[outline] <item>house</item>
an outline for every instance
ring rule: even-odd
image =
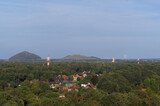
[[[72,86],[77,85],[74,83],[69,83],[65,85],[66,87],[70,88]]]
[[[87,76],[87,72],[85,70],[83,73],[83,77],[86,77]]]
[[[60,85],[53,81],[48,83],[50,84],[50,88],[56,88],[56,86]]]
[[[80,79],[84,78],[83,75],[84,74],[77,74],[73,75],[73,81],[77,81],[78,78],[82,78]]]
[[[68,79],[69,79],[67,75],[58,75],[59,78]]]
[[[69,88],[74,89],[79,89],[81,87],[79,87],[75,85],[74,85]]]
[[[84,78],[83,75],[84,74],[78,74],[79,78],[82,78],[80,79]]]
[[[58,76],[60,79],[62,75],[59,74]]]
[[[85,72],[83,75],[84,78],[88,76],[87,75]]]
[[[77,77],[78,79],[77,75],[73,75],[73,81],[77,81]]]
[[[86,88],[88,84],[91,84],[89,83],[83,83],[82,82],[81,87],[85,87]]]
[[[65,98],[65,95],[60,95],[59,98]]]
[[[88,83],[87,88],[91,88],[96,89],[96,88],[93,84],[89,84]]]
[[[96,88],[93,84],[87,83],[83,83],[82,82],[81,87],[90,88],[96,89]]]
[[[63,83],[68,83],[73,82],[69,79],[65,79],[64,78]]]
[[[50,81],[49,84],[50,84],[50,88],[56,88],[56,86],[60,86],[58,85],[60,84],[55,81]]]
[[[65,79],[69,79],[68,76],[64,75],[62,75],[62,78]]]
[[[63,87],[64,92],[66,90],[69,92],[74,89],[75,89],[77,92],[80,87],[77,87],[75,83],[74,84],[70,83],[68,84],[66,84],[65,87]]]
[[[74,75],[78,78],[79,76],[79,74]]]
[[[67,90],[70,91],[72,90],[79,91],[80,87],[74,85],[72,86]]]
[[[104,73],[100,72],[97,72],[96,75],[98,76],[100,76]]]
[[[52,89],[56,88],[54,85],[50,85],[50,88],[54,88]]]
[[[59,77],[55,77],[53,81],[49,81],[50,87],[53,88],[58,87],[56,86],[62,85],[62,82],[60,78]]]
[[[88,77],[86,76],[91,75],[90,71],[86,72],[88,71],[85,71],[82,73],[83,77]]]

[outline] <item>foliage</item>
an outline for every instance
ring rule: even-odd
[[[51,67],[49,68],[43,65],[45,63],[43,62],[34,62],[36,63],[28,62],[19,63],[17,62],[0,62],[0,106],[45,106],[107,106],[105,105],[114,106],[159,106],[160,104],[160,63],[145,63],[137,65],[133,62],[119,62],[114,64],[107,62],[96,61],[96,62],[51,62]],[[54,81],[57,76],[62,74],[68,76],[72,81],[72,75],[81,73],[84,71],[90,71],[92,74],[84,78],[79,78],[77,82],[76,81],[78,87],[82,83],[90,83],[95,85],[97,89],[89,88],[80,88],[78,92],[74,90],[70,92],[66,92],[55,89],[50,88],[49,82]],[[95,73],[101,72],[104,74],[97,76]],[[59,95],[65,95],[66,98],[60,98]],[[63,87],[63,84],[58,87]]]

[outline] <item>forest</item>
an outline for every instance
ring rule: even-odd
[[[1,61],[0,64],[0,106],[160,106],[160,62],[142,62],[139,64],[133,61],[131,62],[118,62],[114,63],[97,61],[85,62],[76,62],[72,61],[68,62],[52,62],[49,68],[46,67],[46,63],[42,61],[40,62],[13,62]],[[93,86],[84,87],[80,86],[85,83],[92,85]],[[76,84],[69,88],[66,87],[67,84]],[[80,77],[84,72],[88,72],[85,77]],[[77,79],[73,82],[73,76],[75,76],[78,75]],[[54,88],[50,86],[54,84]]]

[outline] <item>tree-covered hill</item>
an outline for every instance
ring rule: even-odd
[[[93,57],[89,57],[81,55],[71,55],[67,56],[61,59],[64,60],[100,60],[100,58],[95,57],[91,56]]]
[[[41,57],[35,54],[27,52],[28,51],[24,51],[24,52],[19,53],[13,56],[8,60],[11,61],[36,61],[41,59]]]

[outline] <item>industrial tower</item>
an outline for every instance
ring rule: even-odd
[[[47,61],[47,68],[51,67],[50,66],[50,58],[48,54]]]

